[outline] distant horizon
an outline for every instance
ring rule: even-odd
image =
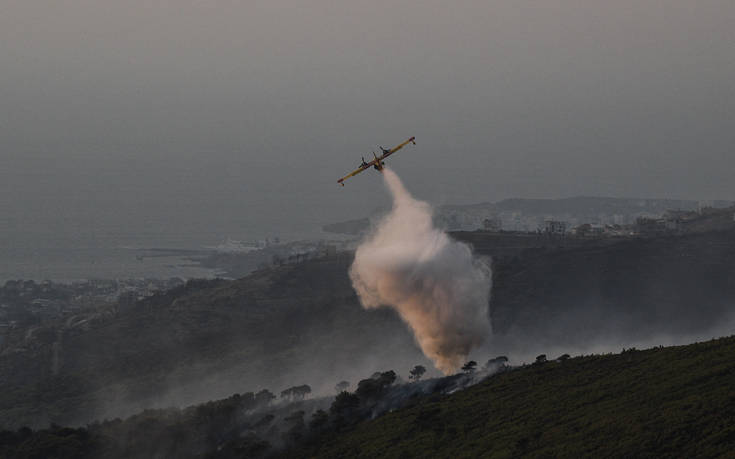
[[[109,249],[119,249],[126,248],[143,249],[155,247],[190,249],[199,249],[220,243],[228,239],[254,241],[277,237],[285,241],[328,239],[332,234],[322,230],[325,225],[359,219],[388,210],[388,205],[377,205],[353,216],[336,216],[331,220],[327,218],[318,220],[312,219],[309,226],[293,225],[286,231],[276,225],[270,225],[265,221],[258,222],[255,226],[241,227],[237,225],[220,228],[208,228],[207,232],[195,231],[189,233],[183,228],[178,227],[169,231],[149,231],[134,222],[126,227],[103,225],[94,227],[93,231],[70,233],[68,228],[57,234],[44,224],[37,228],[27,226],[14,236],[6,227],[0,248],[38,249],[88,249],[92,248]],[[509,201],[561,201],[579,199],[595,199],[606,200],[678,202],[694,205],[711,205],[715,207],[725,207],[735,204],[735,201],[725,199],[707,200],[664,198],[604,196],[577,195],[562,197],[509,197],[493,201],[488,200],[437,204],[429,202],[436,209],[458,207],[468,207],[499,204]],[[186,215],[178,215],[183,219]]]
[[[158,457],[321,455],[344,451],[377,457],[398,446],[419,457],[444,442],[443,453],[519,455],[581,451],[672,452],[687,441],[687,451],[725,451],[735,440],[716,408],[735,379],[735,360],[700,361],[731,342],[674,352],[657,348],[735,333],[735,0],[600,1],[424,0],[162,0],[0,0],[0,407],[0,455]],[[524,387],[554,374],[559,390],[542,400]],[[624,353],[588,373],[589,360],[568,357],[619,352]],[[405,435],[363,428],[390,422],[398,412]],[[640,383],[641,363],[655,356],[658,377]],[[520,394],[521,403],[492,420],[494,406]],[[632,414],[617,409],[654,394],[655,402]],[[593,444],[579,435],[580,413],[589,433],[611,433]],[[600,368],[623,378],[600,392]],[[702,371],[683,379],[671,377],[692,364]],[[489,408],[456,418],[468,403]],[[708,405],[692,399],[706,385]],[[657,345],[648,355],[634,350]]]
[[[714,0],[654,2],[518,2],[470,0],[451,5],[437,0],[421,2],[307,2],[152,2],[133,0],[123,3],[39,0],[4,4],[0,18],[0,95],[0,241],[32,239],[71,244],[130,242],[130,234],[153,241],[167,235],[171,243],[211,243],[223,237],[262,238],[276,233],[285,239],[316,232],[324,223],[358,217],[390,203],[381,176],[369,170],[339,188],[337,181],[380,145],[389,148],[414,135],[416,142],[386,160],[414,196],[433,205],[493,202],[508,198],[561,198],[573,196],[652,196],[701,201],[735,198],[735,154],[735,61],[731,56],[735,37],[735,3]]]

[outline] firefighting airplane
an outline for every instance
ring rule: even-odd
[[[364,157],[362,158],[362,162],[357,170],[338,180],[338,183],[344,186],[344,180],[354,176],[372,167],[379,171],[382,171],[385,164],[383,160],[399,150],[409,143],[413,143],[415,146],[415,137],[412,137],[393,148],[389,150],[380,147],[383,153],[379,158],[373,151],[374,159],[368,162],[365,161]]]

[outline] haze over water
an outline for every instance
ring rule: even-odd
[[[193,248],[233,239],[320,237],[321,224],[362,217],[390,202],[376,174],[362,174],[340,189],[335,182],[379,146],[390,147],[414,135],[418,145],[391,158],[390,163],[416,194],[434,204],[494,201],[509,197],[562,197],[582,195],[732,200],[735,133],[735,3],[729,1],[609,2],[399,2],[133,1],[116,3],[75,0],[67,2],[9,0],[0,5],[0,248],[34,250],[68,248],[170,247]]]

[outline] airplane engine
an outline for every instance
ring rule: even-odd
[[[363,156],[362,161],[358,169],[346,176],[338,180],[338,183],[344,185],[343,181],[358,174],[372,166],[376,171],[382,171],[385,165],[383,159],[395,153],[406,145],[410,143],[416,144],[415,137],[410,137],[410,138],[392,149],[388,150],[382,147],[379,147],[383,154],[380,157],[373,151],[374,160],[371,160],[368,164],[365,160]]]

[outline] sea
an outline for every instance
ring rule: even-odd
[[[50,280],[55,282],[66,283],[91,279],[160,279],[179,278],[183,279],[220,277],[218,270],[202,267],[197,260],[215,252],[237,252],[237,245],[262,246],[266,243],[288,242],[294,240],[319,240],[322,233],[315,231],[307,234],[292,234],[286,238],[277,235],[265,236],[244,236],[234,237],[211,234],[204,237],[200,234],[190,236],[162,237],[152,238],[148,235],[107,238],[96,237],[92,240],[59,241],[37,240],[27,238],[15,243],[7,239],[0,246],[0,286],[9,280],[32,280],[37,281]]]
[[[177,277],[184,279],[217,277],[217,271],[199,266],[196,262],[196,257],[206,255],[206,250],[182,249],[147,249],[124,247],[96,248],[10,248],[0,248],[0,285],[9,280],[21,279],[38,281],[49,280],[56,282],[69,283],[89,279],[135,279],[146,278],[165,279]]]

